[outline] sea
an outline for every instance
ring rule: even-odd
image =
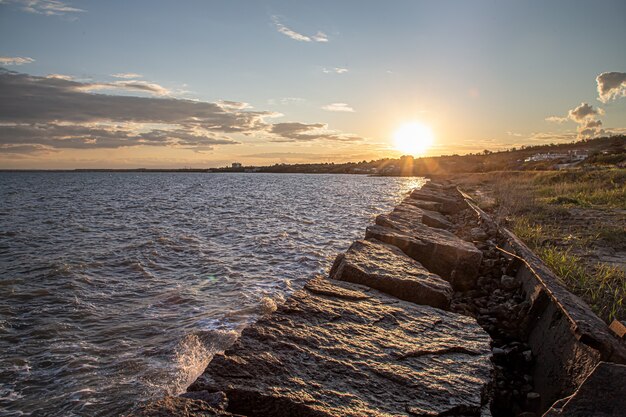
[[[364,237],[364,230],[377,214],[391,210],[411,190],[425,183],[423,178],[399,178],[352,175],[73,172],[1,172],[0,177],[0,416],[117,416],[131,412],[139,402],[180,393],[201,373],[216,352],[226,349],[245,326],[272,309],[316,274],[326,274],[336,255],[346,250],[353,240]]]

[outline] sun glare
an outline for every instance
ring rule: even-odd
[[[412,123],[407,123],[398,128],[394,134],[394,143],[395,149],[410,155],[421,155],[429,149],[434,140],[433,132],[429,127],[419,122],[410,122]]]

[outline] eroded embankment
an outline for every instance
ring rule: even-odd
[[[343,254],[337,257],[328,277],[316,277],[271,314],[244,330],[236,343],[223,353],[216,355],[203,373],[180,398],[167,398],[144,406],[136,415],[341,416],[478,416],[541,415],[554,401],[572,394],[586,378],[607,379],[607,375],[624,376],[621,366],[608,363],[591,372],[600,361],[624,362],[624,344],[598,323],[585,305],[548,279],[533,256],[509,231],[501,230],[453,186],[431,182],[413,193],[391,213],[377,217],[376,224],[367,228],[365,239],[357,241]],[[555,416],[579,404],[589,405],[582,387],[573,398],[550,411]],[[624,406],[624,395],[591,406],[609,410]]]

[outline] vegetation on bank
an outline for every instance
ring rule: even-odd
[[[608,322],[616,318],[622,320],[626,319],[626,278],[624,270],[626,261],[623,257],[626,249],[626,169],[602,165],[563,171],[550,171],[500,172],[495,175],[470,175],[458,180],[471,190],[479,203],[527,243],[562,280],[567,287],[586,301],[599,316]]]
[[[363,174],[391,176],[424,176],[460,173],[474,173],[507,170],[541,170],[546,169],[559,162],[558,158],[545,161],[525,161],[535,155],[544,153],[555,154],[565,154],[576,151],[585,152],[589,155],[588,161],[595,164],[609,163],[614,164],[626,163],[626,151],[624,147],[626,136],[619,135],[570,143],[526,146],[494,152],[487,150],[475,154],[416,158],[406,156],[399,158],[386,158],[377,160],[342,163],[276,164],[269,166],[240,166],[208,169],[212,172],[257,172],[280,173],[323,173],[346,174]]]

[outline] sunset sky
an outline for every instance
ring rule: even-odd
[[[418,122],[432,130],[433,142],[423,155],[459,154],[514,146],[564,142],[626,131],[626,1],[186,1],[0,0],[0,133],[0,168],[217,167],[237,161],[247,165],[304,162],[340,162],[401,156],[393,141],[394,132],[407,123]]]

